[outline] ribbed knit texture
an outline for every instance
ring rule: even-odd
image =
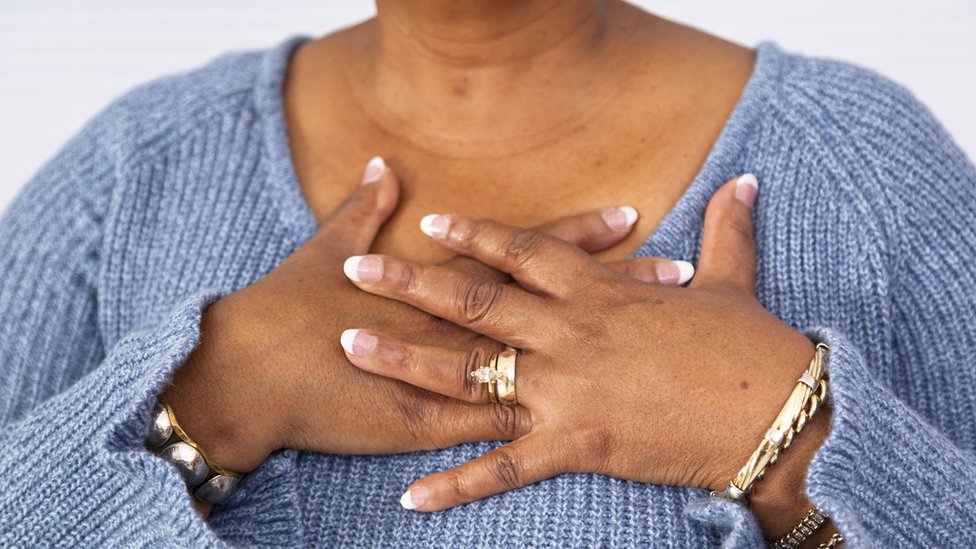
[[[198,341],[201,311],[207,304],[262,277],[312,235],[317,225],[298,187],[288,150],[280,92],[289,56],[301,38],[266,51],[227,55],[196,71],[153,82],[128,93],[99,115],[30,181],[0,221],[0,546],[337,546],[549,546],[760,547],[762,534],[750,512],[740,505],[709,500],[702,490],[627,482],[595,475],[566,475],[497,497],[432,515],[403,511],[397,497],[412,480],[480,455],[498,443],[469,444],[441,451],[391,456],[355,457],[279,451],[247,479],[236,497],[204,522],[195,514],[177,472],[141,447],[153,397]],[[924,107],[899,85],[849,64],[788,54],[769,42],[761,44],[755,73],[701,171],[637,255],[698,260],[706,201],[724,181],[748,170],[762,182],[754,215],[758,248],[758,297],[771,312],[832,348],[833,429],[807,474],[809,494],[835,521],[852,547],[974,547],[976,538],[976,169]]]

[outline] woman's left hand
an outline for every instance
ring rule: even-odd
[[[414,483],[401,501],[406,507],[426,511],[440,510],[534,483],[564,472],[598,473],[640,482],[723,489],[748,459],[816,351],[813,342],[763,308],[755,296],[755,246],[750,211],[758,190],[753,176],[745,176],[724,184],[712,198],[705,216],[702,249],[697,272],[688,287],[648,284],[606,267],[581,250],[541,233],[456,214],[426,217],[421,228],[443,246],[512,275],[522,288],[474,278],[446,269],[378,255],[352,257],[346,263],[346,273],[360,289],[407,303],[522,350],[517,359],[516,390],[519,404],[511,413],[530,425],[526,435],[457,468],[433,474]],[[485,358],[463,350],[417,345],[363,328],[344,333],[343,345],[351,362],[359,368],[459,399],[488,402],[486,389],[469,375]]]

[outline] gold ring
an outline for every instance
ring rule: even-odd
[[[493,402],[508,405],[517,405],[515,386],[515,364],[518,351],[508,346],[505,351],[491,355],[487,365],[478,368],[469,374],[480,384],[488,384],[488,397]]]
[[[517,405],[517,400],[515,379],[516,381],[516,361],[518,354],[517,350],[509,348],[500,353],[496,357],[496,371],[500,373],[501,377],[496,383],[496,393],[499,402],[506,405]]]

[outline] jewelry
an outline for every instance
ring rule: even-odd
[[[812,508],[790,532],[770,544],[772,549],[796,549],[824,524],[829,518],[827,514],[814,507]]]
[[[496,357],[496,371],[503,372],[503,377],[495,383],[498,401],[506,405],[517,405],[517,399],[515,382],[516,376],[516,362],[518,354],[517,350],[510,348],[500,353]]]
[[[507,347],[503,352],[492,354],[486,366],[479,367],[469,374],[480,384],[487,384],[489,399],[493,402],[508,405],[513,405],[517,404],[515,385],[515,364],[518,351],[511,347]]]
[[[814,415],[827,395],[827,370],[829,362],[829,347],[823,343],[817,343],[816,352],[807,369],[799,378],[790,396],[757,448],[746,464],[722,492],[711,492],[712,496],[742,501],[753,492],[753,483],[763,478],[767,465],[776,461],[781,451],[791,443],[794,437]]]
[[[839,533],[835,533],[825,542],[819,544],[817,549],[831,549],[837,546],[844,541],[843,536]]]
[[[215,504],[223,502],[235,492],[243,474],[226,469],[211,461],[202,450],[185,432],[178,423],[171,406],[159,397],[153,409],[149,432],[145,441],[146,447],[176,467],[191,493],[199,500]]]

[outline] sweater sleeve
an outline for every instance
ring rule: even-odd
[[[892,246],[890,318],[893,328],[890,356],[873,359],[891,361],[882,368],[870,363],[854,336],[832,326],[811,326],[805,331],[810,338],[830,344],[833,411],[832,433],[813,460],[806,479],[810,500],[830,514],[851,547],[976,547],[976,275],[976,169],[925,107],[899,87],[896,97],[912,109],[913,131],[895,132],[893,144],[876,164],[897,224]]]
[[[141,447],[153,397],[198,341],[201,310],[220,295],[217,290],[201,290],[185,297],[153,325],[129,334],[106,350],[98,326],[97,280],[104,223],[114,183],[125,176],[125,167],[102,142],[116,141],[103,113],[74,138],[22,189],[0,221],[0,378],[0,546],[55,546],[214,545],[220,542],[193,509],[176,470]]]
[[[878,177],[871,188],[881,188],[889,209],[884,218],[895,220],[890,241],[888,314],[892,328],[888,351],[871,353],[859,346],[856,328],[824,324],[806,326],[802,331],[813,340],[830,344],[832,429],[807,470],[807,494],[815,505],[830,515],[851,549],[866,547],[976,547],[976,276],[976,168],[926,108],[902,88],[893,86],[890,99],[905,114],[891,124],[888,146],[867,160]],[[701,499],[688,506],[691,515],[724,531],[724,547],[761,547],[761,533],[742,505]]]

